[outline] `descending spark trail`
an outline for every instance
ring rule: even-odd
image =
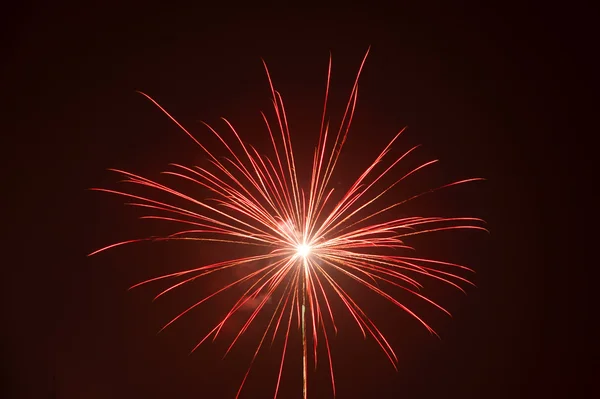
[[[307,398],[307,355],[306,329],[305,320],[305,309],[306,311],[305,302],[305,295],[303,295],[303,301],[301,310],[302,312],[302,333],[303,355],[303,398]],[[303,281],[303,290],[305,290],[305,285]]]
[[[309,357],[313,358],[316,368],[318,341],[323,338],[334,397],[336,390],[327,324],[337,334],[336,316],[331,304],[336,299],[346,309],[364,336],[373,338],[396,369],[398,358],[383,334],[342,284],[344,280],[353,280],[406,312],[433,334],[434,330],[420,317],[386,290],[384,286],[393,286],[419,298],[448,314],[447,310],[419,292],[423,286],[418,278],[428,278],[446,283],[464,292],[461,283],[472,284],[468,279],[459,275],[458,271],[473,271],[466,267],[452,263],[406,255],[405,251],[414,249],[404,242],[405,237],[439,231],[461,229],[486,230],[481,219],[466,217],[390,217],[376,224],[373,219],[423,195],[437,190],[484,179],[460,180],[382,207],[379,200],[394,187],[412,175],[436,162],[430,161],[396,177],[392,184],[378,188],[397,165],[418,147],[413,147],[385,167],[380,168],[394,143],[404,130],[397,133],[385,148],[337,201],[329,184],[351,125],[357,101],[358,82],[368,51],[361,64],[337,133],[333,133],[326,118],[331,72],[331,56],[329,60],[326,90],[318,141],[313,157],[310,183],[306,191],[298,182],[296,163],[283,100],[279,92],[275,90],[265,63],[277,123],[274,127],[262,113],[273,149],[274,157],[263,156],[255,147],[244,142],[231,123],[222,118],[236,140],[228,141],[210,125],[204,124],[217,138],[228,154],[223,161],[210,151],[149,95],[142,93],[194,141],[208,157],[212,168],[191,167],[175,164],[165,174],[200,186],[210,191],[216,198],[202,200],[150,179],[123,170],[113,170],[123,175],[125,182],[171,196],[172,202],[130,192],[98,188],[94,189],[128,198],[130,204],[150,212],[141,218],[158,220],[185,227],[167,236],[137,239],[115,243],[95,251],[92,255],[123,245],[142,241],[177,240],[220,242],[261,247],[265,250],[260,254],[226,260],[142,281],[131,288],[165,279],[174,279],[178,281],[157,294],[155,299],[209,274],[251,266],[241,277],[202,298],[169,321],[161,331],[205,302],[235,287],[246,287],[245,291],[212,330],[201,339],[192,352],[211,337],[214,341],[232,316],[250,305],[254,308],[225,352],[226,356],[273,298],[276,304],[237,392],[239,397],[256,358],[271,333],[271,346],[280,331],[284,339],[274,397],[278,395],[292,324],[296,319],[302,338],[303,399],[307,398]]]

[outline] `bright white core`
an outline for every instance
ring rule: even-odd
[[[311,249],[309,245],[303,244],[301,244],[297,246],[297,254],[300,256],[305,258],[306,257],[309,255]]]

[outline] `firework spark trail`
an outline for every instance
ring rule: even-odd
[[[454,229],[486,230],[481,219],[466,217],[419,217],[389,218],[383,222],[368,224],[369,220],[428,193],[481,179],[477,178],[456,181],[413,196],[382,208],[378,206],[380,198],[401,182],[438,161],[425,162],[381,189],[376,186],[419,147],[413,147],[379,171],[395,142],[405,129],[400,130],[342,196],[334,203],[334,190],[329,185],[351,125],[357,103],[359,78],[368,54],[368,50],[360,65],[338,131],[333,135],[326,116],[331,76],[331,55],[329,61],[325,95],[317,145],[313,156],[310,183],[306,192],[299,184],[291,136],[282,96],[274,87],[268,68],[264,62],[277,124],[272,125],[265,114],[261,112],[273,148],[274,158],[263,155],[253,146],[244,142],[234,126],[227,119],[221,118],[235,138],[231,143],[211,125],[204,124],[223,146],[229,156],[219,159],[150,96],[141,92],[196,143],[207,156],[213,169],[171,164],[172,170],[163,173],[173,178],[203,187],[213,194],[214,198],[201,200],[153,180],[125,171],[112,169],[124,177],[122,182],[165,194],[185,205],[178,205],[131,192],[97,188],[92,189],[126,197],[129,205],[151,212],[141,217],[184,227],[170,235],[123,241],[109,245],[89,254],[94,255],[119,246],[142,241],[180,240],[233,243],[264,248],[263,254],[231,259],[142,281],[131,288],[165,279],[179,279],[157,294],[155,299],[209,274],[262,263],[240,277],[199,300],[166,323],[161,331],[203,303],[235,287],[248,286],[221,320],[197,343],[192,352],[212,336],[213,342],[231,317],[247,305],[256,304],[225,352],[225,357],[275,296],[279,297],[236,394],[238,398],[268,334],[272,332],[271,347],[280,330],[284,339],[274,397],[278,395],[293,320],[297,319],[302,341],[303,398],[307,399],[308,385],[309,340],[315,369],[317,365],[319,337],[323,337],[334,397],[336,390],[327,324],[338,331],[330,300],[337,298],[353,318],[365,338],[371,336],[397,370],[398,358],[383,334],[362,308],[343,287],[339,276],[352,280],[395,305],[418,321],[432,334],[438,335],[423,319],[385,290],[380,283],[396,287],[449,314],[447,310],[419,292],[423,286],[418,279],[424,277],[439,281],[465,292],[459,283],[472,284],[468,279],[456,273],[461,270],[473,272],[469,268],[453,263],[399,254],[403,250],[414,250],[403,241],[409,236]]]

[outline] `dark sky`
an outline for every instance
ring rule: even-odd
[[[559,80],[571,60],[568,25],[577,23],[556,10],[515,8],[459,10],[431,6],[419,11],[387,8],[274,9],[270,7],[239,9],[152,7],[53,5],[24,7],[13,14],[3,52],[7,119],[9,167],[4,181],[8,191],[16,194],[9,206],[9,220],[17,222],[9,235],[18,239],[8,249],[3,349],[8,398],[233,398],[258,333],[251,331],[236,353],[221,361],[228,337],[187,356],[218,310],[218,302],[157,336],[155,331],[194,297],[192,291],[151,303],[160,285],[127,292],[129,285],[156,275],[220,256],[215,249],[203,247],[201,256],[186,246],[133,247],[86,259],[86,254],[111,242],[154,232],[117,198],[85,190],[91,187],[116,187],[118,176],[105,170],[114,166],[154,177],[171,162],[191,164],[205,161],[192,142],[135,90],[151,94],[202,139],[211,140],[199,120],[217,124],[219,116],[229,117],[250,142],[266,145],[259,110],[269,110],[270,94],[260,59],[267,61],[275,83],[284,97],[298,151],[311,150],[318,127],[329,52],[333,53],[332,118],[338,121],[359,64],[369,44],[372,49],[362,76],[356,118],[335,184],[346,185],[402,126],[410,127],[397,146],[398,151],[423,143],[422,156],[439,158],[443,162],[406,187],[409,192],[454,179],[485,176],[487,182],[463,187],[408,207],[405,211],[448,215],[456,211],[487,219],[491,234],[457,234],[421,241],[427,253],[474,267],[477,287],[465,296],[449,290],[436,293],[455,315],[452,319],[425,309],[426,316],[443,338],[438,341],[408,317],[374,301],[373,308],[401,359],[397,374],[371,341],[364,342],[349,318],[335,343],[338,398],[420,398],[547,397],[582,388],[566,347],[557,344],[570,335],[570,327],[554,316],[568,311],[565,302],[550,299],[559,266],[546,249],[551,219],[547,218],[544,187],[569,175],[568,169],[555,167],[561,149],[554,138],[557,103],[567,90]],[[263,353],[243,398],[272,397],[276,368],[275,351]],[[300,398],[298,374],[289,366],[280,397]],[[322,364],[310,388],[314,399],[331,395]],[[573,139],[563,133],[565,147]]]

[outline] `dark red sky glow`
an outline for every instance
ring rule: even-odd
[[[260,332],[241,337],[237,351],[220,360],[244,319],[233,319],[221,339],[187,355],[223,310],[211,305],[156,335],[163,324],[197,297],[197,290],[210,293],[223,282],[209,279],[165,300],[151,301],[161,287],[126,288],[142,280],[221,259],[216,246],[197,252],[188,245],[141,244],[89,258],[85,255],[109,243],[148,234],[149,225],[120,200],[86,190],[91,187],[115,187],[116,176],[105,169],[114,167],[154,178],[171,163],[207,165],[206,158],[180,130],[135,90],[147,92],[208,145],[216,144],[199,120],[216,124],[223,115],[258,147],[269,144],[259,110],[270,110],[270,93],[261,58],[268,64],[275,85],[283,94],[297,153],[311,154],[318,135],[329,53],[333,55],[331,97],[333,125],[340,121],[361,57],[372,46],[361,80],[357,110],[335,181],[341,188],[350,184],[399,130],[408,125],[392,157],[422,143],[422,151],[412,165],[439,158],[440,164],[410,184],[411,194],[455,180],[484,176],[487,182],[422,198],[401,211],[407,214],[476,216],[485,220],[492,235],[461,233],[423,239],[417,247],[429,256],[466,265],[476,270],[468,296],[442,287],[432,292],[454,315],[450,318],[414,303],[441,336],[440,341],[384,301],[371,301],[368,311],[378,320],[399,357],[399,372],[395,372],[373,340],[365,340],[348,314],[338,322],[349,324],[333,345],[338,399],[548,397],[571,388],[580,377],[567,358],[571,350],[555,345],[571,332],[570,324],[559,322],[554,316],[567,313],[567,302],[551,299],[560,265],[546,251],[549,223],[544,188],[571,175],[568,169],[558,167],[561,140],[567,148],[575,138],[554,133],[557,99],[566,89],[556,78],[566,67],[570,49],[555,20],[559,12],[504,9],[455,10],[450,8],[425,10],[359,9],[302,10],[197,8],[186,11],[170,7],[89,6],[83,3],[24,7],[14,13],[3,52],[9,61],[2,66],[10,122],[6,190],[15,194],[5,211],[15,224],[8,235],[17,238],[5,260],[3,371],[9,398],[234,398]],[[272,397],[279,358],[265,351],[256,362],[242,398]],[[301,370],[283,372],[281,398],[301,398]],[[314,389],[329,396],[328,373],[319,371],[313,378]],[[298,342],[291,342],[288,350],[302,352]],[[568,306],[573,319],[583,310]],[[162,235],[159,223],[149,229]]]

